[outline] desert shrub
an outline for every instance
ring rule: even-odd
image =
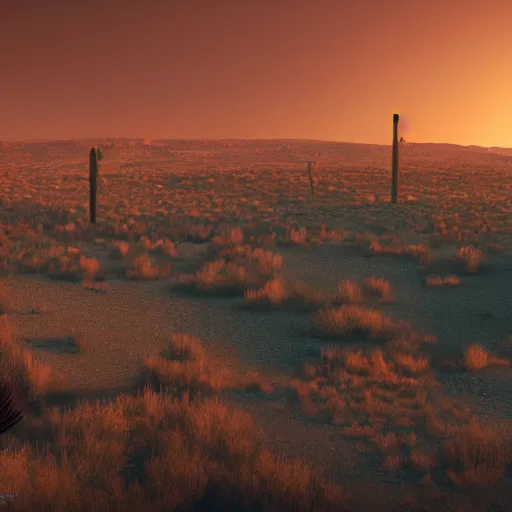
[[[219,510],[319,512],[335,512],[354,509],[354,505],[347,506],[348,494],[323,477],[321,469],[312,469],[299,459],[285,460],[268,451],[263,434],[246,412],[229,407],[216,399],[196,401],[186,399],[178,400],[168,394],[160,394],[147,387],[137,396],[127,394],[118,397],[115,402],[106,405],[85,403],[72,410],[54,410],[40,421],[45,431],[49,431],[51,439],[47,450],[39,450],[30,445],[14,445],[12,450],[0,452],[4,491],[16,494],[8,510],[51,510],[57,512],[72,510],[167,510],[171,511],[198,510]]]
[[[506,468],[512,459],[512,454],[510,438],[495,428],[474,423],[466,427],[462,428],[452,437],[445,440],[443,444],[443,450],[444,460],[447,466],[447,474],[453,482],[460,486],[487,486],[495,483],[503,477]]]
[[[458,249],[456,254],[456,258],[464,264],[468,272],[473,273],[478,272],[484,260],[484,256],[483,252],[472,245],[463,246]]]
[[[356,336],[374,340],[389,340],[407,328],[406,324],[395,322],[378,310],[350,304],[351,305],[344,305],[338,308],[326,308],[318,311],[314,316],[313,322],[318,333],[330,337],[339,338],[343,338],[351,336]]]
[[[372,298],[376,298],[381,301],[388,301],[392,300],[393,296],[392,289],[390,283],[383,278],[379,278],[372,276],[364,280],[363,285],[363,291]]]
[[[337,291],[336,300],[339,301],[353,303],[357,303],[363,301],[363,296],[362,291],[360,285],[352,281],[348,280],[345,280],[338,283],[338,287]]]
[[[120,240],[114,240],[111,244],[109,255],[110,257],[115,259],[119,258],[123,259],[127,256],[130,250],[130,245],[128,242]]]
[[[246,304],[259,303],[259,304],[263,303],[273,305],[279,305],[287,298],[287,294],[282,277],[277,277],[274,279],[267,281],[263,287],[255,290],[251,289],[244,292],[244,300]]]
[[[142,279],[149,280],[156,279],[168,275],[172,272],[172,267],[170,262],[164,263],[160,265],[154,265],[149,254],[145,253],[137,256],[131,261],[130,266],[126,271],[126,277],[133,279]]]
[[[479,344],[471,344],[466,350],[464,356],[464,360],[465,366],[469,371],[473,371],[478,370],[484,368],[488,365],[489,359],[489,352],[483,348],[483,346]]]
[[[7,365],[7,370],[15,381],[21,388],[20,392],[22,397],[34,403],[47,394],[52,383],[52,375],[51,368],[47,365],[36,361],[31,353],[20,348],[14,341],[14,329],[7,315],[0,315],[0,365]]]
[[[208,262],[194,275],[181,275],[170,287],[180,290],[204,292],[208,293],[217,292],[236,295],[243,295],[246,289],[263,287],[269,278],[274,278],[282,263],[282,256],[259,248],[255,249],[249,245],[243,246],[237,246],[221,250],[218,254],[221,258]]]

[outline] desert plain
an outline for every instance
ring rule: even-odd
[[[293,511],[512,511],[512,150],[443,144],[399,144],[399,204],[390,204],[391,146],[296,140],[112,140],[4,141],[0,146],[0,355],[3,370],[14,383],[25,418],[0,438],[0,493],[13,493],[4,510]],[[89,150],[100,146],[96,224],[89,223]],[[311,185],[306,162],[314,162]]]

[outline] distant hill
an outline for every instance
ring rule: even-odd
[[[205,159],[209,154],[216,155],[225,151],[233,154],[233,159],[242,154],[249,155],[257,162],[283,161],[293,159],[298,161],[317,160],[342,160],[345,166],[362,162],[366,164],[373,163],[380,166],[388,165],[390,157],[391,144],[385,145],[298,139],[173,139],[115,138],[98,138],[96,139],[77,139],[10,141],[0,141],[0,159],[12,158],[16,155],[35,155],[43,161],[62,156],[72,157],[81,160],[86,160],[89,149],[93,146],[101,146],[107,161],[111,156],[141,159],[147,161],[158,159],[172,159],[183,152],[194,153]],[[494,161],[512,158],[512,148],[467,146],[445,143],[418,143],[405,141],[400,144],[400,154],[402,159],[427,159],[433,161],[443,161],[462,158],[465,162],[476,161],[492,165]]]
[[[492,153],[496,153],[502,155],[508,156],[512,156],[512,148],[508,148],[490,147],[492,148],[488,148],[488,151]]]
[[[5,140],[1,141],[4,145],[39,145],[37,144],[56,146],[60,145],[77,144],[92,145],[102,143],[115,146],[132,146],[147,144],[155,144],[180,145],[185,146],[240,147],[275,144],[308,145],[358,146],[385,147],[390,144],[376,144],[336,141],[329,141],[310,139],[161,139],[98,137],[100,138],[72,139],[68,138],[56,139]],[[473,145],[466,146],[448,143],[425,143],[404,141],[402,145],[411,147],[441,149],[458,149],[472,151],[485,151],[503,154],[512,155],[512,148],[494,147],[488,147]]]

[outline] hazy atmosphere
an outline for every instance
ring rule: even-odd
[[[512,3],[506,0],[475,1],[437,0],[280,1],[188,0],[93,0],[85,2],[61,0],[3,0],[0,4],[1,125],[0,140],[101,137],[310,139],[383,144],[390,144],[390,120],[393,112],[401,113],[403,137],[414,142],[447,142],[465,145],[512,147],[512,73],[509,60],[512,53]]]
[[[9,512],[512,512],[512,2],[320,0],[156,1],[0,0],[0,504]]]

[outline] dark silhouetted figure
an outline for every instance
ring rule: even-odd
[[[404,138],[402,137],[400,137],[399,143],[405,143],[406,142]]]
[[[11,380],[7,378],[5,365],[0,371],[0,434],[2,434],[9,430],[23,419],[23,414],[15,395],[13,385]]]

